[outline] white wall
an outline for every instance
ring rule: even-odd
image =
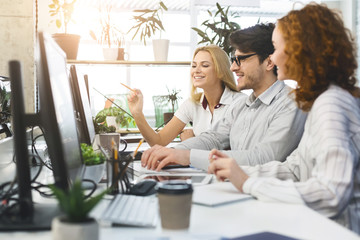
[[[343,19],[345,26],[351,30],[354,34],[355,36],[356,24],[356,0],[329,0],[327,1],[321,1],[321,2],[326,4],[329,8],[332,8],[340,10],[342,14]]]
[[[0,0],[1,11],[0,14],[0,27],[1,31],[0,36],[0,75],[9,76],[8,65],[8,60],[20,60],[22,64],[24,81],[25,85],[24,89],[26,97],[26,109],[28,112],[33,111],[34,107],[34,28],[33,12],[34,10],[33,1],[25,0]]]

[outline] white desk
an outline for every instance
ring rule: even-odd
[[[253,199],[216,207],[209,207],[197,205],[192,206],[190,229],[186,231],[162,231],[160,224],[155,228],[113,227],[102,227],[100,231],[100,240],[108,240],[131,239],[129,240],[149,239],[154,240],[160,237],[167,237],[172,240],[183,239],[220,239],[220,237],[236,237],[265,231],[269,231],[300,239],[360,239],[358,235],[302,205],[295,205],[276,203],[269,203],[258,201]],[[51,239],[51,231],[45,231],[43,232],[0,232],[0,240],[47,240]],[[2,182],[13,178],[14,165],[7,163],[11,162],[12,157],[6,158],[0,158],[0,175]],[[7,151],[12,154],[12,151],[7,149],[12,147],[5,145],[3,149],[3,154]]]
[[[159,223],[157,228],[106,227],[102,227],[100,231],[100,240],[127,239],[149,239],[153,240],[162,237],[167,237],[172,240],[181,239],[220,239],[220,237],[234,237],[266,231],[269,231],[301,239],[360,239],[356,234],[302,205],[294,205],[275,203],[267,203],[255,200],[248,200],[244,201],[212,208],[198,205],[193,205],[191,215],[191,223],[188,231],[163,231]],[[43,232],[24,232],[0,233],[0,239],[5,240],[9,239],[14,240],[34,240],[51,239],[51,231]]]

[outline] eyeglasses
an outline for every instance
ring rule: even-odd
[[[239,56],[237,56],[231,57],[231,63],[237,62],[235,63],[239,66],[241,65],[241,61],[242,62],[246,59],[252,56],[256,55],[258,54],[254,53],[252,54],[245,55]]]

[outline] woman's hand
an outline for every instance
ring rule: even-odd
[[[238,166],[236,162],[233,158],[229,158],[223,153],[218,150],[212,150],[209,156],[210,164],[208,170],[209,173],[215,174],[218,180],[223,181],[227,179],[229,179],[232,184],[241,192],[243,192],[243,186],[244,182],[248,179],[249,176]]]
[[[128,101],[128,105],[131,113],[135,116],[143,113],[143,96],[142,92],[138,89],[133,89],[136,91],[131,91],[127,97]]]
[[[193,130],[191,129],[186,129],[184,130],[180,133],[180,137],[181,141],[185,141],[185,140],[195,136]]]

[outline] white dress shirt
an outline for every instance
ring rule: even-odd
[[[305,131],[298,147],[283,163],[273,161],[261,166],[251,167],[247,166],[243,168],[251,177],[244,183],[243,190],[261,200],[268,201],[276,201],[292,203],[304,203],[311,208],[328,217],[332,217],[360,235],[360,171],[359,167],[360,149],[360,99],[355,98],[342,88],[332,85],[315,100],[305,125]]]
[[[220,99],[219,106],[214,109],[213,114],[211,114],[208,104],[205,109],[202,103],[203,101],[198,102],[194,102],[191,98],[187,99],[179,108],[175,113],[175,116],[185,124],[192,122],[193,124],[193,131],[195,136],[199,135],[203,132],[210,130],[216,130],[225,113],[231,104],[235,102],[240,98],[246,98],[246,94],[241,93],[230,90],[228,87],[225,87],[224,91]]]
[[[214,148],[222,150],[227,149],[232,149],[224,152],[236,160],[239,165],[252,165],[263,164],[271,160],[284,161],[289,154],[297,147],[302,135],[306,116],[302,111],[298,109],[295,103],[289,94],[291,89],[281,81],[277,81],[271,86],[256,99],[252,93],[248,98],[242,98],[228,110],[216,131],[209,131],[202,133],[199,137],[188,139],[174,147],[178,149],[191,149],[190,156],[190,161],[193,166],[207,170],[209,163],[208,158],[209,150]]]

